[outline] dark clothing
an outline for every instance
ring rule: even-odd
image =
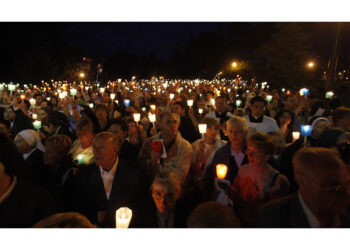
[[[22,178],[18,178],[16,185],[10,194],[0,205],[0,228],[22,228],[31,227],[40,220],[58,212],[57,204],[54,199],[49,193],[49,192],[42,188],[34,185]]]
[[[43,163],[43,152],[38,149],[36,149],[36,150],[32,152],[28,158],[24,161],[24,166],[23,171],[21,175],[33,184],[38,185],[43,185],[44,182],[43,182],[46,170]]]
[[[71,209],[75,210],[85,215],[93,224],[98,224],[97,215],[99,211],[106,211],[106,221],[100,226],[105,227],[115,227],[115,211],[121,207],[128,207],[133,210],[133,218],[130,224],[130,228],[137,226],[139,213],[137,203],[144,196],[142,192],[146,192],[143,188],[142,181],[139,177],[139,173],[136,167],[131,162],[119,157],[119,161],[116,170],[112,186],[109,201],[107,198],[105,191],[104,186],[99,167],[94,164],[80,168],[78,174],[65,184],[65,193],[70,199],[70,203]]]
[[[151,196],[150,195],[147,199],[145,204],[142,209],[142,219],[143,217],[142,224],[139,226],[142,228],[158,228],[162,227],[159,224],[157,214],[157,208]],[[174,213],[173,224],[171,228],[186,228],[187,226],[187,219],[191,211],[187,208],[186,203],[182,200],[178,200],[175,205],[173,209]]]
[[[198,139],[202,138],[201,137],[199,133],[195,127],[192,121],[189,117],[185,115],[186,116],[181,117],[179,131],[184,139],[192,143]]]
[[[124,159],[126,159],[132,161],[136,161],[138,154],[142,146],[142,141],[139,141],[136,145],[132,145],[129,141],[125,140],[123,144],[119,153],[119,156]]]
[[[14,111],[16,115],[13,125],[11,128],[11,132],[13,136],[13,138],[20,132],[23,130],[28,129],[34,129],[33,127],[32,120],[23,113],[21,109],[17,109],[19,110]]]
[[[238,172],[238,167],[236,163],[235,159],[231,154],[231,142],[228,142],[228,143],[216,151],[212,162],[208,168],[206,173],[205,182],[204,199],[206,200],[210,200],[214,191],[214,181],[216,177],[216,165],[219,164],[225,164],[228,168],[227,174],[225,179],[229,180],[232,186],[233,182],[233,181],[236,176]],[[247,164],[248,162],[248,158],[246,154],[245,154],[241,165]]]

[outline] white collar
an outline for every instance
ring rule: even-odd
[[[15,186],[17,182],[17,178],[18,177],[14,176],[12,181],[9,187],[5,193],[0,197],[0,204],[10,195]]]
[[[114,176],[116,171],[119,160],[118,155],[116,159],[116,160],[111,170],[109,171],[107,171],[100,166],[99,165],[101,176],[108,175]]]

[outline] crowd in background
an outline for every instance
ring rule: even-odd
[[[164,79],[138,80],[134,78],[130,81],[118,80],[114,82],[89,84],[85,82],[75,83],[58,82],[44,83],[40,86],[28,85],[0,84],[0,227],[116,227],[115,212],[121,207],[129,207],[132,211],[131,228],[244,227],[350,227],[350,109],[343,106],[336,96],[313,96],[312,90],[271,89],[266,83],[259,84],[243,82],[240,78],[232,80],[168,80]],[[226,174],[220,177],[217,171],[218,166],[226,166]],[[309,125],[310,133],[305,132],[302,125]],[[203,132],[198,127],[206,124]]]

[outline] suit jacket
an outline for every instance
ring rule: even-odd
[[[14,138],[20,131],[27,129],[34,129],[32,124],[31,119],[24,114],[21,109],[19,109],[15,111],[16,117],[12,127],[11,126],[11,131]]]
[[[43,152],[38,149],[36,149],[36,150],[32,152],[28,158],[24,161],[24,165],[22,174],[25,178],[31,182],[36,185],[43,185],[45,182],[45,174],[47,169],[48,168],[44,167],[43,160]]]
[[[113,182],[109,199],[107,199],[99,167],[94,164],[82,167],[72,181],[67,182],[68,187],[70,188],[64,187],[65,193],[69,195],[69,192],[73,192],[70,202],[74,204],[74,209],[88,217],[92,223],[96,224],[98,223],[97,216],[98,211],[106,211],[106,221],[100,226],[105,227],[115,227],[115,211],[121,207],[128,207],[133,210],[133,218],[130,224],[130,227],[136,226],[139,214],[137,211],[138,208],[137,203],[142,195],[142,186],[137,168],[129,161],[119,158],[119,160]]]
[[[238,172],[238,168],[235,160],[233,156],[231,156],[231,144],[229,141],[228,143],[216,151],[213,160],[206,173],[205,182],[204,199],[206,200],[210,200],[214,191],[214,180],[216,177],[216,165],[219,164],[225,164],[228,168],[227,174],[225,179],[229,180],[232,186],[233,182],[233,181],[236,176]],[[248,158],[246,154],[245,155],[241,165],[247,164],[248,162]]]
[[[257,226],[267,228],[307,228],[311,227],[308,221],[300,202],[298,196],[297,192],[284,198],[278,200],[272,201],[262,206],[259,211],[258,216]]]

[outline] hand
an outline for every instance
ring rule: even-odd
[[[154,127],[152,127],[150,131],[151,136],[153,136],[157,134],[157,129]]]
[[[152,148],[151,153],[151,161],[152,165],[158,165],[160,161],[161,157],[161,153],[154,152]]]

